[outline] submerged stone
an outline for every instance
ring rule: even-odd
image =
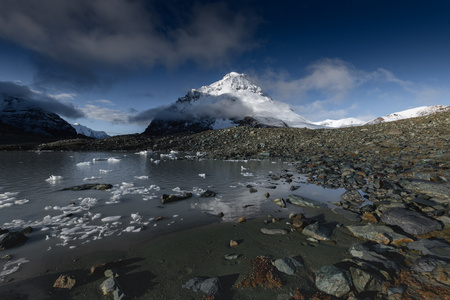
[[[287,197],[287,201],[296,206],[303,207],[321,208],[325,208],[328,206],[325,204],[315,200],[309,199],[296,195],[295,195],[292,194]]]
[[[170,195],[164,194],[161,196],[161,200],[162,204],[164,204],[179,201],[187,199],[192,197],[193,194],[191,193],[185,193],[182,195]]]
[[[0,250],[4,250],[15,247],[21,245],[27,241],[29,239],[23,233],[19,232],[8,232],[0,241]]]
[[[61,191],[65,191],[70,190],[74,191],[89,190],[107,190],[112,188],[113,186],[110,184],[104,184],[95,183],[91,184],[86,184],[70,187],[61,189]]]

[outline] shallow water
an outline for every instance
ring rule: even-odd
[[[306,177],[294,172],[293,182],[289,184],[282,180],[272,180],[270,176],[288,171],[292,168],[288,163],[280,161],[229,161],[193,159],[178,153],[124,153],[110,152],[106,153],[64,152],[1,152],[0,157],[0,228],[20,231],[29,225],[34,229],[25,245],[2,252],[13,256],[13,260],[0,261],[0,282],[12,273],[21,271],[44,256],[55,255],[94,244],[109,243],[146,239],[166,233],[217,222],[235,221],[242,216],[249,218],[270,215],[287,216],[291,211],[300,212],[300,208],[289,206],[287,210],[279,208],[271,200],[292,194],[296,194],[327,203],[338,200],[343,191],[326,189],[306,183]],[[87,183],[106,183],[114,185],[110,191],[62,191],[60,189]],[[190,191],[194,196],[190,199],[163,205],[160,200],[161,194],[177,194]],[[201,198],[199,194],[208,189],[218,193],[214,198]],[[258,192],[250,194],[248,185],[252,185]],[[291,185],[301,186],[295,191],[290,190]],[[270,198],[266,200],[265,193],[270,193]],[[223,212],[224,218],[216,217]],[[276,185],[276,190],[267,187]]]

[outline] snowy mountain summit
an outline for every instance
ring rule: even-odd
[[[80,134],[97,139],[103,139],[108,137],[110,136],[103,131],[96,131],[92,129],[78,123],[75,123],[71,126],[76,130],[78,134]]]
[[[185,96],[180,98],[173,104],[166,108],[160,110],[145,131],[144,134],[155,135],[163,135],[181,132],[198,132],[211,129],[217,129],[237,126],[262,127],[297,127],[316,128],[321,127],[310,122],[293,111],[287,104],[273,100],[251,79],[245,74],[231,72],[218,81],[210,85],[189,91]]]

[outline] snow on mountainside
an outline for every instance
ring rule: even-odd
[[[77,132],[79,134],[86,135],[84,136],[91,137],[97,139],[103,139],[108,137],[110,136],[103,131],[96,131],[92,129],[78,123],[73,123],[72,126]]]
[[[332,128],[337,128],[355,126],[360,126],[365,124],[367,122],[358,119],[356,118],[346,118],[342,119],[336,120],[327,119],[323,121],[318,122],[314,122],[314,124],[321,126]]]
[[[30,101],[12,97],[7,97],[0,101],[0,120],[5,123],[30,133],[52,137],[65,138],[76,137],[77,134],[75,129],[71,125],[56,114],[44,110],[36,106]]]
[[[365,124],[369,125],[373,124],[377,124],[385,122],[390,122],[410,118],[428,115],[446,111],[450,111],[450,106],[438,105],[434,105],[432,106],[424,106],[406,110],[394,113],[381,117],[375,119]]]
[[[193,132],[198,132],[203,130],[224,128],[241,125],[253,127],[295,127],[318,128],[322,127],[307,120],[293,111],[287,104],[273,100],[255,83],[247,75],[231,72],[213,84],[189,91],[185,96],[180,98],[173,105],[159,111],[144,133],[151,135],[161,135],[184,131]]]

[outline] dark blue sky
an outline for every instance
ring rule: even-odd
[[[98,130],[120,133],[142,132],[147,124],[131,124],[127,118],[147,109],[170,104],[190,90],[215,82],[231,71],[250,74],[273,99],[289,103],[297,113],[313,121],[331,118],[358,117],[366,120],[397,111],[424,105],[450,105],[450,2],[446,1],[165,1],[85,0],[74,1],[54,0],[32,1],[0,0],[0,81],[16,84],[18,92],[28,88],[36,99],[48,99],[60,101],[74,111],[72,115],[68,109],[63,117],[72,122],[78,122]]]

